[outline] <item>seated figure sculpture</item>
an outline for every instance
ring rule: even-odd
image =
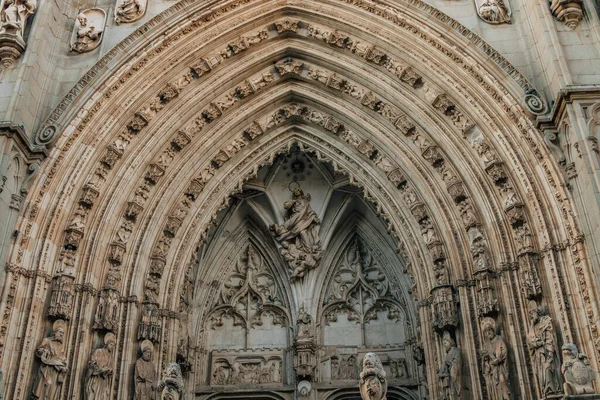
[[[586,355],[578,352],[577,346],[574,344],[566,344],[562,346],[563,362],[561,369],[564,379],[564,391],[566,395],[574,395],[591,394],[595,393],[593,382],[595,375],[594,371],[590,368],[588,359]]]

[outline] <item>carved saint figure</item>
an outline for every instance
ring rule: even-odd
[[[5,31],[14,32],[18,32],[19,36],[22,37],[27,18],[35,12],[37,7],[37,0],[5,0],[2,8],[0,11],[0,33]]]
[[[561,369],[565,381],[564,386],[564,391],[566,395],[571,395],[594,394],[595,392],[592,381],[595,379],[595,373],[589,366],[589,361],[586,355],[578,352],[577,346],[574,344],[566,344],[562,346],[563,362]]]
[[[213,373],[213,377],[212,384],[215,385],[226,385],[228,382],[228,371],[229,369],[222,365],[218,365],[214,371]]]
[[[176,363],[170,363],[165,370],[163,377],[158,386],[158,390],[161,391],[161,400],[179,400],[182,396],[184,387],[184,383],[180,366]]]
[[[136,361],[135,368],[135,393],[134,400],[156,400],[156,388],[157,374],[155,364],[152,362],[153,346],[152,342],[148,340],[144,340],[141,344],[142,356]]]
[[[288,210],[288,216],[282,225],[271,225],[271,229],[277,235],[276,239],[282,245],[281,254],[289,264],[292,271],[292,277],[296,278],[300,278],[304,276],[308,270],[316,268],[321,258],[323,253],[320,241],[317,232],[317,227],[320,223],[319,218],[310,205],[311,194],[305,194],[300,188],[296,188],[293,192],[293,198],[284,204],[285,209]]]
[[[461,392],[461,360],[460,351],[449,332],[444,331],[442,341],[444,350],[446,353],[443,363],[438,373],[438,376],[440,380],[441,398],[445,400],[456,400],[460,398]]]
[[[82,12],[76,17],[79,24],[76,34],[76,38],[71,47],[71,51],[75,51],[80,53],[92,50],[99,44],[103,30],[94,26],[90,23],[87,15]]]
[[[312,318],[306,311],[304,307],[300,307],[297,323],[297,339],[303,339],[312,338],[313,335],[312,330]]]
[[[32,397],[36,399],[45,400],[58,400],[63,382],[68,369],[65,355],[63,342],[66,329],[66,323],[60,319],[54,322],[52,329],[52,336],[43,339],[40,345],[36,350],[36,354],[40,359],[42,364],[39,369],[37,385],[33,389]]]
[[[113,374],[113,353],[116,343],[116,339],[114,333],[107,333],[104,337],[104,347],[94,350],[88,363],[85,387],[85,400],[101,400],[110,398],[110,392]]]
[[[484,340],[482,351],[482,369],[486,384],[490,400],[510,400],[511,396],[509,386],[509,378],[507,358],[507,347],[504,338],[496,333],[496,323],[494,319],[487,317],[482,320],[482,329]]]
[[[392,378],[406,378],[408,377],[406,360],[405,358],[400,358],[396,360],[391,360],[390,365],[391,372]]]
[[[367,353],[363,360],[363,367],[360,376],[360,380],[359,384],[360,388],[360,392],[362,400],[386,400],[387,388],[386,374],[383,369],[382,364],[376,353]]]
[[[558,363],[553,328],[553,321],[535,301],[529,301],[529,313],[531,324],[527,338],[531,358],[535,374],[540,392],[543,397],[560,392],[560,384],[558,374]]]
[[[478,10],[481,18],[485,21],[492,24],[511,23],[511,16],[510,11],[503,0],[488,0],[481,4]]]
[[[355,356],[352,355],[342,361],[340,372],[340,379],[347,380],[353,380],[357,378],[357,361]]]
[[[139,19],[144,15],[146,8],[146,0],[120,0],[117,4],[115,11],[115,21],[118,25],[122,22],[128,23],[137,21]]]

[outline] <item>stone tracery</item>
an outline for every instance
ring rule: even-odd
[[[501,195],[495,194],[498,210],[505,206],[506,214],[498,219],[510,218],[510,227],[501,233],[494,231],[477,218],[481,211],[474,209],[479,193],[472,194],[470,188],[454,191],[458,168],[449,166],[453,158],[440,152],[440,146],[430,141],[426,132],[416,131],[408,137],[418,148],[418,155],[426,160],[423,168],[427,171],[434,171],[448,187],[449,195],[437,195],[440,200],[423,202],[418,193],[410,193],[414,185],[402,184],[403,180],[398,177],[402,169],[381,155],[381,142],[388,143],[380,137],[364,135],[361,130],[351,129],[344,130],[340,141],[349,144],[347,148],[360,152],[362,161],[373,159],[375,164],[391,178],[387,179],[400,188],[411,205],[415,221],[409,220],[413,236],[419,239],[420,246],[428,250],[422,253],[426,257],[433,256],[438,272],[434,272],[429,258],[419,260],[413,256],[411,260],[414,268],[424,261],[430,271],[425,273],[431,280],[418,279],[420,284],[420,299],[425,299],[430,285],[437,287],[431,300],[437,305],[439,300],[455,296],[450,287],[458,278],[470,278],[464,271],[470,271],[469,266],[460,271],[461,257],[458,243],[465,242],[464,248],[472,250],[474,269],[497,271],[501,261],[508,263],[518,261],[525,284],[525,297],[538,299],[542,295],[540,277],[539,266],[536,252],[540,251],[539,240],[531,235],[540,224],[533,210],[526,209],[519,197],[519,188],[510,172],[510,162],[502,163],[489,147],[497,146],[486,135],[476,136],[476,130],[468,132],[472,123],[465,124],[464,110],[441,92],[427,91],[425,95],[433,109],[448,125],[467,135],[467,139],[481,156],[492,183],[492,192],[496,188]],[[253,142],[253,134],[268,136],[274,135],[278,128],[274,125],[265,130],[261,125],[253,125],[257,130],[246,130],[243,137],[229,138],[210,161],[202,165],[200,173],[192,179],[186,180],[189,184],[181,198],[169,204],[168,213],[158,231],[152,250],[141,244],[138,229],[148,230],[148,216],[157,209],[156,196],[163,192],[163,185],[172,184],[173,180],[171,169],[180,168],[177,153],[193,148],[198,149],[193,137],[204,137],[211,127],[207,128],[200,134],[184,127],[159,155],[145,159],[144,164],[147,168],[143,177],[136,172],[139,184],[135,189],[136,193],[130,192],[126,211],[122,214],[122,218],[114,227],[114,239],[108,248],[105,271],[114,271],[106,278],[106,283],[102,288],[97,279],[93,282],[94,287],[106,294],[100,299],[108,299],[109,295],[115,297],[110,287],[115,287],[119,296],[138,296],[138,299],[126,300],[134,303],[142,301],[141,319],[150,321],[148,327],[171,323],[168,310],[178,309],[167,299],[166,288],[174,286],[174,293],[178,292],[179,279],[171,268],[175,257],[170,249],[180,246],[183,237],[190,241],[194,234],[188,224],[193,218],[188,214],[202,203],[202,212],[207,212],[208,217],[200,220],[194,228],[206,234],[206,227],[215,224],[213,213],[222,206],[220,196],[224,191],[214,194],[211,190],[203,191],[204,186],[214,189],[217,183],[209,181],[215,176],[222,180],[226,170],[238,180],[240,175],[235,173],[240,156],[256,150],[257,146]],[[88,245],[88,235],[95,231],[93,219],[101,206],[105,208],[106,194],[102,192],[103,181],[111,182],[115,174],[129,158],[126,148],[132,143],[131,148],[136,148],[135,137],[145,135],[145,129],[155,131],[163,121],[160,112],[172,109],[171,101],[180,102],[187,95],[184,88],[193,84],[194,77],[190,78],[188,73],[188,78],[168,80],[172,83],[138,112],[134,118],[122,132],[121,138],[115,140],[115,147],[107,148],[106,154],[95,171],[95,179],[87,189],[81,191],[80,207],[73,211],[76,223],[66,225],[64,252],[78,251],[77,262],[82,259]],[[241,85],[197,110],[202,117],[198,120],[197,129],[202,124],[221,124],[221,120],[231,118],[226,110],[235,110],[238,102],[251,100],[250,92],[257,92],[257,87],[268,89],[276,85],[285,86],[274,73],[264,72],[248,79],[251,84],[246,87]],[[442,210],[445,206],[444,215],[466,215],[464,225],[468,234],[462,233],[463,237],[444,241],[443,246],[439,243],[444,236],[435,233],[449,231],[446,224],[441,225],[437,216],[427,209],[433,206]],[[398,119],[393,106],[387,107],[378,93],[366,92],[359,98],[362,105],[383,118],[397,120],[405,132],[413,131],[405,119]],[[231,58],[266,40],[266,35],[260,32],[252,39],[230,42],[222,53],[222,61]],[[142,282],[133,277],[129,265],[134,259],[139,260],[140,246],[142,254],[150,254],[146,279]],[[116,308],[113,303],[110,307],[99,306],[98,329],[118,330],[119,313],[111,312],[109,319],[103,310]],[[427,81],[427,77],[401,68],[399,79],[414,89]],[[495,288],[487,280],[476,278],[481,283],[478,303],[488,302],[492,314],[498,310],[493,310],[493,297],[488,296]],[[340,83],[323,67],[314,70],[315,81],[325,80],[328,88],[342,87]],[[492,242],[495,251],[516,248],[515,256],[500,260],[490,258],[490,253],[485,246]],[[368,48],[360,55],[372,64],[383,65],[386,59],[373,48]],[[282,66],[279,75],[289,80],[301,70],[297,64]],[[155,330],[153,334],[145,333],[138,334],[141,339],[148,338],[165,344],[167,332]],[[390,205],[383,202],[380,193],[373,192],[371,188],[364,189],[366,198],[370,196],[377,199],[383,212],[389,213]],[[332,46],[343,48],[348,42],[348,38],[328,36]],[[211,61],[203,60],[193,72],[198,76],[210,69]],[[498,236],[511,236],[514,229],[515,244],[499,244]],[[276,29],[285,32],[294,32],[295,23],[280,23]],[[394,235],[401,237],[405,234],[400,231],[396,220],[389,223]],[[341,132],[332,120],[317,124]],[[439,329],[456,328],[457,323],[443,322]],[[470,233],[479,226],[484,226],[481,236]],[[297,122],[294,116],[290,121],[282,116],[283,123],[293,124]],[[345,119],[342,125],[359,124],[354,120]],[[510,279],[511,272],[503,272],[503,279]],[[311,63],[305,63],[301,73],[312,70],[305,68]],[[53,291],[62,286],[58,283],[52,285]],[[337,79],[350,81],[338,73]],[[446,251],[445,257],[439,257],[440,251]],[[356,90],[352,89],[348,95],[356,95]],[[326,98],[319,93],[315,98]],[[186,257],[177,253],[179,260]],[[448,263],[439,262],[447,257]],[[570,323],[563,323],[563,327],[568,327]],[[243,182],[237,182],[241,188]],[[180,296],[174,296],[177,302]],[[139,226],[131,223],[137,221]],[[508,296],[504,291],[502,297]]]

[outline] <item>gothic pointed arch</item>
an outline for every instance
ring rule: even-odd
[[[508,374],[512,389],[526,399],[538,397],[535,366],[530,360],[528,335],[537,322],[526,319],[528,302],[549,312],[555,343],[577,342],[590,356],[591,365],[598,366],[599,338],[596,282],[592,278],[587,248],[560,171],[530,117],[546,108],[527,80],[483,40],[434,8],[417,0],[229,1],[209,7],[203,2],[183,0],[143,26],[106,55],[67,96],[38,135],[39,143],[51,143],[52,152],[29,190],[18,226],[20,235],[11,248],[3,302],[0,357],[4,371],[20,371],[6,377],[8,396],[25,397],[35,384],[40,361],[34,350],[57,320],[65,321],[65,362],[69,370],[59,390],[66,397],[81,393],[85,372],[75,367],[109,331],[117,336],[116,376],[111,389],[116,398],[130,398],[140,344],[153,343],[153,363],[160,368],[175,360],[184,365],[187,396],[215,396],[211,378],[229,382],[235,368],[248,371],[248,385],[261,384],[260,370],[291,365],[278,383],[289,399],[300,377],[318,380],[320,369],[313,346],[325,324],[321,317],[337,307],[361,321],[363,334],[372,320],[385,321],[384,333],[407,324],[403,339],[413,355],[397,350],[386,365],[391,374],[392,361],[404,358],[416,377],[414,382],[397,381],[422,397],[427,389],[437,399],[439,369],[451,340],[462,356],[461,384],[479,399],[488,391],[479,362],[484,341],[482,322],[489,318],[508,344],[509,358],[520,360]],[[290,217],[291,180],[310,195],[311,225],[321,241],[302,277],[291,264],[308,256],[273,236],[269,226],[283,226]],[[270,326],[284,326],[286,352],[250,356],[249,333],[267,313]],[[231,328],[230,342],[209,341],[209,332],[221,326]],[[296,154],[300,163],[313,166],[313,175],[295,170]],[[299,339],[304,324],[315,329]],[[233,352],[244,351],[242,363]],[[576,304],[586,312],[575,316]],[[379,249],[382,256],[365,256]]]

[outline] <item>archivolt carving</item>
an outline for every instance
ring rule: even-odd
[[[520,266],[522,281],[527,283],[523,286],[527,297],[539,297],[541,289],[537,266],[536,252],[538,246],[531,233],[543,230],[546,222],[543,214],[537,208],[544,194],[532,189],[532,195],[529,204],[533,204],[528,213],[524,213],[524,208],[519,205],[524,202],[519,197],[517,187],[536,188],[531,186],[533,181],[528,171],[520,171],[514,174],[527,183],[518,186],[510,184],[513,178],[511,168],[507,165],[499,167],[497,163],[489,163],[489,174],[491,180],[506,201],[504,205],[510,223],[510,227],[519,241],[519,251],[518,262]],[[76,256],[67,252],[80,252],[84,231],[87,236],[89,229],[86,230],[86,219],[95,204],[102,195],[101,187],[105,186],[119,159],[124,153],[125,149],[116,147],[112,149],[106,149],[106,156],[95,170],[94,177],[90,181],[90,186],[81,190],[80,208],[75,211],[72,222],[66,231],[64,240],[61,249],[65,251],[65,260],[76,260]],[[47,217],[55,211],[48,211],[44,207],[40,208],[45,194],[56,187],[56,176],[61,174],[61,167],[64,162],[66,152],[77,143],[74,139],[82,132],[87,132],[86,125],[91,129],[94,122],[93,115],[97,113],[110,97],[112,93],[116,93],[130,77],[124,77],[120,83],[117,75],[114,80],[115,84],[106,91],[107,96],[102,97],[102,92],[98,92],[100,100],[96,103],[90,103],[89,112],[85,112],[78,116],[76,121],[80,121],[79,130],[75,132],[69,137],[65,136],[64,145],[56,158],[56,162],[49,166],[49,172],[37,191],[32,194],[33,198],[27,209],[28,218],[23,223],[27,228],[23,231],[30,231],[35,219],[49,218],[55,225],[54,216]],[[563,191],[558,187],[559,183],[554,180],[556,176],[551,163],[544,161],[540,164],[549,182],[548,196],[557,196],[549,201],[555,201],[559,204],[564,215],[556,218],[565,223],[565,235],[569,237],[572,254],[568,258],[575,260],[575,268],[582,291],[587,316],[593,332],[597,337],[597,328],[595,324],[595,311],[592,307],[593,295],[585,281],[586,271],[586,264],[582,257],[583,251],[582,240],[578,232],[574,217],[569,215],[570,207]],[[527,130],[531,127],[530,123],[521,116],[520,111],[510,110],[510,96],[507,91],[500,90],[496,78],[488,76],[473,63],[469,65],[464,64],[467,58],[457,55],[441,43],[441,39],[433,39],[423,32],[423,38],[446,55],[469,74],[475,80],[481,82],[485,90],[490,94],[490,98],[494,98],[512,120],[517,121],[517,128],[523,132],[523,137],[528,141],[534,152],[542,160],[545,156],[538,148],[538,143],[535,138],[536,132]],[[148,106],[136,114],[128,125],[121,133],[124,139],[121,144],[125,143],[125,147],[130,143],[125,140],[130,140],[149,125],[151,118],[147,117],[154,115],[162,109],[172,97],[178,90],[179,80],[177,80],[152,101]],[[155,278],[162,277],[165,263],[162,257],[167,255],[167,251],[173,237],[177,236],[176,228],[178,220],[176,214],[180,208],[175,206],[170,214],[163,230],[165,236],[157,240],[153,260],[157,260],[149,275],[148,280],[151,284],[146,286],[152,292]],[[457,175],[450,174],[447,181],[448,189],[461,211],[466,229],[477,227],[477,212],[473,209],[474,199],[467,199],[460,201],[467,194],[459,189],[455,190],[454,179]],[[148,178],[140,188],[140,193],[145,193],[147,197],[143,200],[143,195],[131,201],[127,206],[127,211],[123,216],[123,221],[136,221],[148,200],[148,195],[152,195],[154,190],[152,185],[165,181],[164,177],[154,174],[148,174]],[[110,254],[106,255],[110,266],[110,270],[116,273],[109,279],[115,279],[114,276],[118,276],[123,260],[124,253],[120,252],[122,248],[118,243],[124,242],[127,246],[131,230],[135,230],[135,226],[130,228],[117,224],[113,244],[110,248]],[[347,1],[364,8],[366,12],[378,14],[400,25],[402,29],[412,29],[419,33],[419,28],[414,27],[408,22],[398,17],[395,9],[385,9],[373,6],[361,1]],[[356,145],[365,156],[372,156],[376,158],[378,167],[395,178],[390,178],[393,182],[398,181],[398,185],[402,186],[403,179],[386,160],[377,158],[378,154],[369,141]],[[184,131],[177,140],[173,140],[173,151],[164,153],[164,157],[153,164],[149,171],[160,171],[159,168],[169,165],[169,158],[188,145],[186,137],[191,140],[193,136],[188,131]],[[423,156],[427,158],[434,167],[447,164],[440,161],[445,157],[439,150],[419,137],[418,147],[423,149]],[[394,117],[394,110],[377,103],[377,94],[367,93],[363,97],[365,105],[382,116],[389,119]],[[2,338],[6,338],[6,327],[11,317],[12,307],[19,278],[15,276],[6,279],[15,285],[10,291],[7,309],[4,315]],[[224,96],[218,105],[215,101],[215,107],[207,107],[203,116],[204,121],[212,120],[219,114],[219,107],[227,108],[235,98]],[[452,102],[446,97],[442,95],[436,95],[431,104],[437,108],[441,116],[452,112]],[[377,67],[388,60],[375,48],[370,50],[366,47],[360,51],[360,58],[372,57],[369,61]],[[186,196],[191,202],[202,195],[202,185],[206,185],[206,180],[196,180],[190,183]],[[230,158],[241,150],[243,141],[231,142],[231,147],[223,150],[225,155],[216,157],[212,169],[219,167],[218,163],[226,156]],[[24,261],[32,257],[25,250],[28,245],[24,242],[19,242],[20,247],[14,254],[15,272]],[[237,41],[227,48],[223,54],[231,56],[240,52],[259,37],[254,39]],[[124,73],[131,75],[142,69],[144,64],[158,53],[150,53],[146,58],[138,62],[132,62],[133,69],[124,68]],[[156,46],[161,51],[189,34],[189,30],[177,37],[169,37],[164,45]],[[413,203],[415,216],[419,220],[423,220],[426,214],[423,208],[417,202]],[[434,9],[415,0],[410,0],[409,4],[417,9],[429,10],[435,14]],[[236,96],[244,98],[248,96],[249,90],[247,86],[239,85],[240,90],[236,90]],[[30,338],[34,336],[32,332],[39,324],[34,323],[29,325],[23,333],[24,337]],[[480,245],[476,242],[474,246],[477,264],[484,260],[483,253],[476,249]],[[201,26],[206,27],[207,23],[195,21],[189,28],[191,32]],[[499,139],[503,145],[513,146],[513,138],[507,135],[508,139]],[[375,199],[381,205],[382,199],[367,190],[366,197]],[[45,289],[40,287],[35,290],[36,299],[41,298]],[[281,30],[287,30],[289,35],[299,28],[294,28],[292,22],[289,29],[282,26]],[[102,60],[103,64],[123,48],[119,48]],[[42,260],[47,259],[47,250],[41,250],[38,257]],[[427,237],[432,237],[425,220],[423,228]],[[338,79],[331,79],[331,85],[342,87]],[[390,224],[392,230],[397,230],[393,233],[397,238],[401,237],[396,227]],[[39,229],[49,231],[48,237],[54,235],[49,227],[44,226]],[[59,199],[68,199],[68,188],[65,194],[60,193]],[[564,311],[566,306],[560,297],[557,301]],[[415,79],[415,83],[407,82],[409,87],[420,87]],[[84,78],[90,81],[90,76],[97,74],[97,69]],[[28,309],[32,312],[41,310],[34,305]],[[73,92],[78,93],[84,85],[80,84]],[[343,43],[347,40],[341,37],[341,41],[335,38],[335,43]],[[20,379],[14,386],[21,388],[23,384]],[[35,272],[36,276],[45,277],[41,269],[39,274]],[[239,7],[237,3],[230,6],[230,10]],[[26,339],[23,345],[31,347],[28,343],[31,339]],[[492,58],[498,59],[491,50],[485,49],[492,54]],[[207,169],[203,172],[207,175],[214,173]],[[208,60],[203,67],[199,67],[199,72],[209,64]],[[493,147],[493,142],[487,141],[488,147]],[[447,18],[436,13],[436,18]],[[565,312],[561,311],[561,318],[565,318]],[[449,93],[455,93],[445,88],[443,89]],[[391,206],[386,212],[394,211]],[[481,152],[488,158],[488,152]],[[467,32],[462,34],[469,36],[471,34]],[[423,89],[429,86],[423,83]],[[64,102],[59,107],[66,107]],[[303,67],[301,74],[307,70]],[[225,15],[230,11],[222,11]],[[507,99],[501,99],[505,94]],[[466,131],[468,137],[472,134]],[[482,159],[484,165],[488,163]],[[59,117],[55,115],[50,119]],[[515,161],[517,165],[523,164]],[[456,125],[459,130],[461,125]],[[164,169],[163,174],[168,173]],[[447,172],[439,172],[443,175]],[[78,125],[75,121],[73,126]],[[513,157],[509,155],[503,157]],[[542,232],[542,236],[547,234]]]

